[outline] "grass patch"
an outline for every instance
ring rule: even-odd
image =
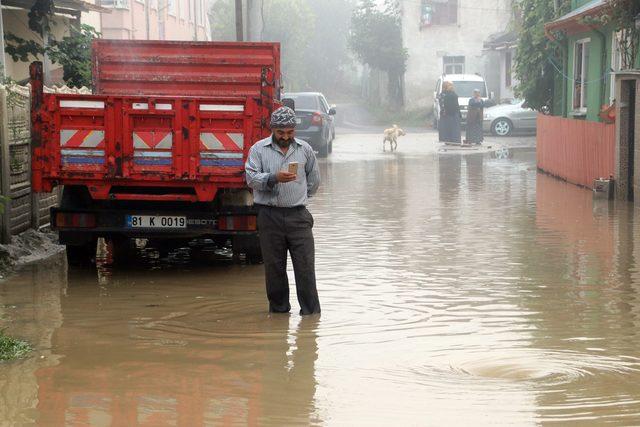
[[[25,341],[12,338],[6,335],[4,331],[0,330],[0,361],[4,361],[18,359],[24,357],[33,350],[30,344]]]

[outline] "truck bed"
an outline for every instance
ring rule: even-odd
[[[42,144],[34,150],[32,169],[36,191],[49,191],[57,184],[87,186],[92,197],[97,200],[143,200],[212,201],[218,187],[233,188],[244,187],[244,163],[251,143],[263,136],[260,108],[252,98],[204,98],[44,94],[43,107],[40,111]]]

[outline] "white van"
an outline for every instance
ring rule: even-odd
[[[486,101],[490,98],[486,83],[482,76],[475,74],[444,74],[438,78],[434,95],[433,107],[434,111],[434,127],[437,128],[437,124],[440,118],[440,107],[439,98],[442,91],[443,82],[448,81],[452,82],[457,95],[462,117],[462,122],[466,122],[467,111],[470,98],[473,96],[473,91],[476,89],[480,90],[482,99]]]

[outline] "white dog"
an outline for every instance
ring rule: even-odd
[[[389,141],[391,151],[397,150],[397,141],[398,137],[406,135],[405,131],[400,128],[395,124],[391,128],[385,129],[383,133],[384,136],[383,141],[383,151],[386,151],[386,142]]]

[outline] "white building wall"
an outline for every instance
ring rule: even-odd
[[[457,24],[443,25],[434,25],[420,29],[421,0],[400,0],[402,7],[402,19],[403,41],[409,55],[405,77],[406,109],[414,109],[431,106],[437,78],[443,73],[443,56],[465,56],[465,73],[474,73],[485,74],[486,67],[500,67],[499,63],[488,64],[483,49],[483,42],[492,34],[507,28],[511,15],[511,0],[458,0],[458,15]],[[497,88],[489,88],[490,91],[497,91]]]

